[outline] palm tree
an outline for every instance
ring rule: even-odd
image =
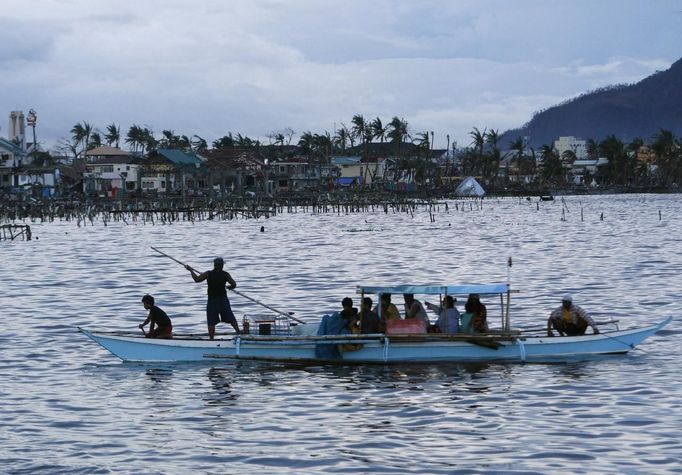
[[[214,149],[221,149],[234,148],[234,139],[231,132],[229,132],[228,135],[222,137],[213,141],[212,145]]]
[[[562,163],[558,153],[554,147],[549,145],[542,145],[540,150],[542,167],[541,170],[541,177],[546,183],[564,182],[564,171]]]
[[[355,138],[362,140],[364,139],[366,129],[368,128],[368,125],[364,118],[362,114],[357,114],[352,117],[351,123],[353,124],[352,128],[352,132]]]
[[[85,121],[81,122],[74,125],[70,132],[72,135],[72,139],[74,143],[77,147],[81,145],[84,150],[87,150],[89,146],[90,138],[93,130],[92,125]]]
[[[190,138],[186,135],[182,135],[179,139],[178,146],[181,149],[185,151],[191,150],[191,146],[192,146]]]
[[[301,149],[302,153],[310,160],[314,146],[314,135],[309,131],[305,131],[301,136],[299,140],[298,145]]]
[[[400,155],[400,146],[409,135],[409,127],[407,121],[401,118],[394,116],[390,122],[387,127],[388,131],[386,135],[389,140],[396,145],[396,155]]]
[[[191,147],[194,152],[198,153],[202,153],[206,152],[208,148],[207,141],[201,137],[197,135],[193,135],[191,142]],[[283,135],[282,138],[283,141]]]
[[[516,158],[517,172],[516,170],[517,178],[517,183],[520,180],[521,164],[525,155],[525,151],[526,143],[522,137],[516,137],[518,138],[510,142],[509,146],[511,150],[516,152],[515,156]]]
[[[430,149],[430,145],[429,132],[422,132],[417,134],[414,140],[418,148],[424,151],[427,157]]]
[[[370,127],[368,123],[361,114],[356,114],[351,121],[353,125],[352,130],[353,136],[358,139],[364,144],[363,151],[365,158],[368,154],[368,145],[373,135]]]
[[[473,147],[473,153],[470,157],[471,172],[474,174],[479,170],[485,175],[485,170],[484,148],[486,141],[486,129],[482,132],[475,126],[469,135],[473,138],[471,144]]]
[[[88,149],[91,149],[102,146],[102,140],[101,135],[99,131],[97,131],[92,133],[90,139]]]
[[[158,143],[157,139],[155,138],[152,130],[147,127],[142,130],[142,144],[146,152],[149,153],[157,149]]]
[[[162,138],[158,142],[159,147],[163,149],[172,149],[177,148],[177,142],[179,138],[174,132],[173,130],[162,130],[161,134]]]
[[[383,126],[381,119],[378,116],[369,123],[369,127],[372,133],[373,138],[379,139],[382,144],[385,140],[387,131],[387,127]]]
[[[493,177],[497,177],[499,169],[501,158],[501,152],[499,148],[499,143],[500,139],[499,130],[492,129],[486,133],[486,143],[491,147],[490,164],[490,175]]]
[[[238,148],[252,148],[256,146],[258,142],[254,140],[247,136],[243,136],[239,133],[238,133],[235,140],[235,147]]]
[[[598,148],[600,155],[608,159],[607,172],[608,179],[610,183],[614,183],[625,184],[627,173],[627,156],[623,142],[615,137],[612,133],[599,143]]]
[[[325,130],[324,134],[315,134],[313,141],[315,149],[318,155],[325,163],[329,163],[332,154],[333,148],[333,143],[332,138],[329,132]]]
[[[336,133],[333,139],[333,143],[341,150],[341,152],[345,154],[347,144],[352,142],[352,138],[350,133],[346,127],[342,125],[342,126]]]
[[[143,149],[145,142],[145,133],[142,127],[136,124],[135,124],[130,127],[125,139],[125,143],[130,146],[131,151],[135,152],[139,149]]]
[[[104,139],[109,146],[113,146],[117,148],[119,147],[120,135],[120,128],[113,123],[108,125],[106,129],[107,131],[105,135],[104,134]]]
[[[668,185],[673,181],[679,183],[678,179],[680,175],[680,162],[682,157],[680,157],[680,140],[675,136],[671,130],[661,129],[654,137],[654,141],[652,144],[652,149],[656,156],[656,162],[658,166],[658,172],[659,178],[664,184]]]

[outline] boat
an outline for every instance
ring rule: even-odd
[[[481,334],[462,333],[452,334],[391,332],[390,328],[383,334],[349,334],[317,335],[318,323],[299,324],[283,313],[265,320],[255,320],[251,328],[258,331],[254,334],[224,334],[211,341],[204,335],[174,335],[173,339],[150,339],[139,333],[127,332],[104,332],[78,327],[79,331],[122,360],[137,362],[177,362],[231,360],[259,360],[289,362],[364,363],[494,362],[567,361],[601,355],[625,354],[671,322],[671,316],[659,323],[620,331],[616,320],[604,323],[615,324],[615,329],[577,336],[551,337],[541,333],[511,328],[510,322],[510,303],[512,291],[509,284],[468,284],[451,286],[432,285],[370,286],[357,286],[357,293],[363,296],[370,294],[407,294],[438,296],[479,294],[482,299],[500,298],[500,328]],[[320,349],[339,348],[340,344],[345,351],[325,352]],[[491,324],[493,319],[489,311],[488,320]]]

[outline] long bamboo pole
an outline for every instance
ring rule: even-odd
[[[301,320],[294,317],[289,313],[285,313],[270,306],[264,303],[241,292],[234,289],[229,289],[233,292],[276,313],[280,315],[288,318],[304,325],[306,322]],[[198,271],[192,267],[187,265],[175,258],[152,246],[150,246],[152,249],[161,255],[170,259],[183,266],[184,267],[188,267],[198,274]]]

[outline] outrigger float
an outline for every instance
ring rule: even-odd
[[[452,334],[416,333],[408,334],[363,334],[317,335],[318,323],[297,324],[299,320],[281,312],[266,322],[255,320],[253,327],[258,333],[241,335],[231,334],[210,340],[204,335],[174,335],[173,339],[151,339],[134,332],[101,332],[78,327],[81,332],[124,361],[145,362],[169,362],[214,361],[222,359],[260,360],[286,362],[365,363],[494,362],[567,361],[600,355],[625,354],[671,322],[671,317],[657,324],[625,330],[618,330],[617,321],[605,322],[616,326],[614,330],[578,336],[552,337],[511,328],[509,315],[511,290],[508,284],[447,286],[357,286],[357,294],[399,294],[464,296],[475,293],[488,299],[499,297],[501,312],[501,328],[484,334],[457,333]],[[334,352],[338,357],[331,358],[319,355],[330,353],[319,350],[336,345],[354,350]],[[492,321],[490,312],[488,317],[489,325]]]

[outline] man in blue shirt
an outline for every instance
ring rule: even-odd
[[[427,302],[425,303],[428,308],[436,313],[439,317],[435,325],[437,332],[448,334],[453,334],[459,332],[459,325],[460,315],[455,305],[456,300],[451,295],[446,295],[443,299],[443,306],[438,306]]]

